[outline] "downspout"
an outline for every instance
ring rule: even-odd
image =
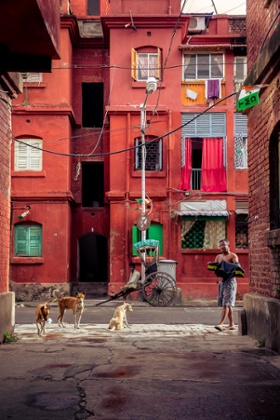
[[[168,139],[168,145],[167,178],[167,205],[168,203],[167,210],[167,216],[168,224],[167,222],[168,240],[167,242],[168,246],[168,253],[167,258],[171,258],[170,254],[171,246],[172,239],[170,242],[169,238],[171,238],[171,221],[170,212],[172,201],[172,193],[171,189],[172,183],[172,153],[174,145],[173,144],[173,134],[169,134]],[[170,109],[169,108],[168,117],[168,131],[171,132],[172,130],[172,114]]]
[[[126,154],[126,165],[125,174],[126,178],[125,185],[125,259],[124,257],[125,269],[124,271],[125,275],[125,281],[127,281],[129,277],[129,221],[129,216],[130,206],[129,202],[130,180],[130,166],[131,154],[129,150]],[[131,115],[129,112],[127,115],[127,141],[126,148],[129,149],[130,145],[130,135],[131,119]]]

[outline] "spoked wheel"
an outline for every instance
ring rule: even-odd
[[[177,290],[176,283],[172,276],[166,273],[162,272],[154,272],[147,276],[143,285],[142,289],[143,295],[145,299],[150,305],[155,306],[167,306],[171,304],[174,299],[176,295]]]

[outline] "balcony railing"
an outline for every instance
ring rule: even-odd
[[[201,182],[201,168],[194,168],[192,169],[191,178],[191,189],[194,190],[200,190]]]

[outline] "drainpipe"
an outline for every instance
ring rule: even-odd
[[[126,154],[126,167],[125,174],[126,178],[125,197],[125,259],[124,257],[125,269],[124,271],[125,275],[125,279],[123,280],[127,281],[129,277],[129,223],[130,217],[129,219],[130,213],[129,195],[130,187],[130,157],[131,155],[129,151]],[[129,112],[127,115],[127,141],[126,148],[128,149],[130,146],[130,135],[131,119],[131,115]]]
[[[169,134],[168,137],[168,145],[167,176],[167,205],[168,203],[167,210],[167,218],[168,222],[167,224],[168,234],[168,238],[171,238],[171,223],[170,212],[172,200],[172,194],[171,190],[172,182],[172,164],[173,138],[173,134]],[[168,117],[168,131],[171,132],[172,128],[172,115],[171,110],[169,110]],[[168,240],[167,242],[168,246],[168,253],[167,257],[170,258],[171,247],[172,245],[172,241]]]

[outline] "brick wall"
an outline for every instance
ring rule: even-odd
[[[260,104],[250,109],[248,116],[249,129],[248,150],[249,180],[249,216],[250,266],[250,291],[265,296],[279,298],[280,280],[280,246],[271,245],[268,240],[268,235],[271,231],[271,221],[270,217],[271,199],[275,193],[270,182],[270,148],[272,142],[278,143],[278,134],[280,130],[280,109],[279,80],[280,76],[279,65],[275,67],[275,75],[271,77],[271,65],[264,71],[261,76],[257,79],[251,74],[250,82],[244,84],[267,83],[269,86],[261,91]],[[268,7],[264,5],[269,3],[262,0],[247,0],[247,23],[248,69],[250,71],[259,57],[259,52],[265,50],[267,44],[277,25],[270,26],[277,13],[277,2],[272,2]],[[267,51],[266,56],[270,55]],[[277,145],[275,150],[277,154]],[[277,23],[279,24],[279,17]]]
[[[9,277],[9,263],[10,241],[10,150],[11,128],[11,102],[9,97],[2,90],[0,83],[0,161],[0,293],[6,292],[8,291]]]

